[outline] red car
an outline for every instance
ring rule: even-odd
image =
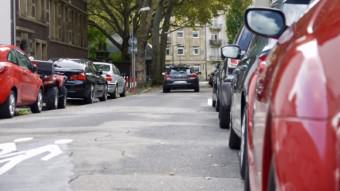
[[[268,57],[267,63],[262,65],[257,75],[256,90],[254,94],[255,100],[253,105],[254,111],[253,120],[248,120],[248,130],[252,135],[247,138],[248,167],[246,171],[246,190],[324,190],[331,191],[340,189],[340,79],[339,74],[340,66],[337,62],[339,58],[340,38],[340,0],[324,0],[314,2],[302,18],[291,27],[287,28],[285,18],[282,12],[272,9],[254,8],[248,9],[245,16],[247,27],[256,34],[267,37],[279,39],[278,45]]]
[[[43,103],[42,86],[42,82],[39,76],[36,72],[36,67],[33,65],[31,63],[25,54],[19,49],[14,46],[8,45],[0,45],[0,85],[1,89],[0,94],[0,117],[5,118],[10,118],[14,116],[16,107],[25,106],[30,106],[32,113],[40,113],[42,110]]]

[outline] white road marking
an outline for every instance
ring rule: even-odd
[[[207,105],[208,103],[208,106],[212,106],[212,98],[209,98],[208,101]]]
[[[47,161],[53,158],[62,154],[63,152],[58,145],[63,144],[68,144],[74,141],[70,139],[60,139],[62,140],[57,140],[52,144],[39,147],[24,151],[21,151],[17,152],[17,147],[15,143],[16,142],[6,143],[0,144],[0,164],[4,164],[0,167],[0,175],[4,174],[13,168],[17,165],[26,160],[40,155],[46,153],[46,155],[40,159],[43,161]],[[33,139],[34,138],[30,139],[27,138],[23,139],[16,139],[15,141],[23,142],[28,141]]]
[[[23,138],[15,139],[13,142],[17,143],[26,142],[30,141],[34,139],[33,137],[26,137],[28,138]]]
[[[57,140],[53,143],[59,145],[72,143],[74,141],[70,139],[60,139],[62,140]]]

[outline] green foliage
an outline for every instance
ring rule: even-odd
[[[121,62],[122,60],[122,56],[121,52],[113,52],[112,54],[111,52],[110,58],[111,58],[113,63]]]
[[[99,30],[94,27],[89,26],[88,29],[88,40],[89,58],[91,59],[95,59],[96,57],[96,53],[101,43],[102,44],[106,44],[106,38]]]
[[[229,5],[227,10],[226,17],[227,34],[229,41],[230,44],[234,42],[235,38],[242,27],[243,26],[244,18],[244,14],[245,10],[249,7],[252,1],[250,0],[229,0]]]

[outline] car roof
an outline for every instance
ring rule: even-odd
[[[112,66],[114,64],[102,62],[93,62],[94,64],[99,65],[105,65]]]

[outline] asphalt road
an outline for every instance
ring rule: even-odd
[[[227,146],[227,135],[230,131],[218,129],[218,115],[209,104],[210,93],[211,89],[206,85],[202,85],[200,94],[189,91],[180,91],[164,94],[159,90],[141,95],[100,102],[90,105],[82,105],[76,104],[63,110],[50,111],[39,114],[16,117],[8,120],[0,120],[0,191],[7,191],[173,191],[196,191],[200,190],[213,191],[233,191],[242,190],[243,184],[240,178],[237,152],[230,150]]]

